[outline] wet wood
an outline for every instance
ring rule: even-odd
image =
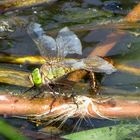
[[[3,13],[9,11],[15,10],[21,8],[21,9],[29,7],[34,6],[42,5],[46,3],[46,4],[50,4],[58,0],[3,0],[5,1],[1,1],[0,4],[0,12]]]
[[[3,115],[9,115],[23,117],[29,117],[29,116],[33,119],[46,119],[51,119],[55,118],[58,114],[62,115],[66,115],[67,118],[72,117],[76,117],[82,116],[96,118],[109,118],[107,119],[116,118],[135,118],[140,117],[140,99],[139,101],[137,96],[137,100],[130,100],[113,98],[105,101],[102,97],[102,99],[98,98],[91,98],[84,96],[80,96],[75,98],[78,104],[78,109],[77,107],[73,101],[73,99],[68,99],[61,97],[57,98],[55,102],[53,103],[51,111],[50,110],[50,104],[52,104],[53,100],[54,99],[50,97],[44,98],[36,98],[32,100],[29,99],[24,97],[24,98],[19,97],[6,94],[2,94],[1,96],[0,94],[0,114]],[[67,114],[71,114],[72,115],[68,116]]]
[[[45,60],[40,56],[21,56],[7,55],[2,54],[4,55],[2,55],[1,53],[0,58],[0,62],[10,63],[17,64],[44,64],[46,62],[47,58],[45,58]]]
[[[140,101],[134,100],[110,100],[109,102],[101,104],[99,104],[96,106],[98,111],[100,112],[100,115],[106,118],[120,118],[118,119],[125,118],[135,118],[135,119],[140,116]],[[94,113],[92,107],[90,107],[88,108],[92,111],[90,111],[92,115],[95,115],[95,111]]]
[[[0,68],[0,82],[3,83],[11,84],[25,87],[32,87],[33,85],[31,81],[30,82],[29,77],[30,73],[22,71],[18,71],[10,69],[2,68]]]
[[[140,68],[138,67],[130,66],[123,64],[115,64],[115,66],[118,70],[122,71],[136,75],[140,75]]]

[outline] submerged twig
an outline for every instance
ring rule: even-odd
[[[5,55],[0,55],[0,62],[12,63],[17,64],[26,64],[24,63],[29,64],[44,64],[46,62],[47,58],[45,58],[45,59],[40,56],[17,56],[11,55],[13,56]],[[49,62],[49,59],[48,60]]]
[[[4,0],[6,1],[2,1],[0,4],[0,8],[1,12],[5,12],[15,10],[20,8],[24,9],[22,8],[27,8],[28,7],[41,5],[46,3],[49,4],[54,2],[58,0],[23,0],[25,1],[17,0],[11,0],[13,1],[9,0]]]
[[[0,82],[3,83],[11,84],[25,87],[32,87],[33,85],[33,84],[29,79],[29,77],[30,73],[22,71],[18,71],[10,69],[2,68],[0,68]]]
[[[131,73],[135,75],[140,75],[140,68],[138,67],[130,66],[123,64],[115,64],[115,65],[118,70],[126,72]]]

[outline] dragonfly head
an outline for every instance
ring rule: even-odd
[[[38,68],[35,68],[32,73],[31,76],[32,74],[32,79],[35,86],[39,86],[43,83],[40,71]]]

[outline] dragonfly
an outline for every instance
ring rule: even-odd
[[[41,55],[43,58],[48,57],[49,57],[49,63],[48,61],[39,68],[35,68],[30,76],[30,79],[33,83],[35,87],[40,87],[44,86],[48,87],[52,90],[49,85],[51,84],[55,84],[59,79],[68,74],[74,71],[83,69],[91,73],[93,77],[93,86],[92,84],[93,89],[96,89],[96,84],[94,76],[94,72],[96,72],[110,74],[116,71],[116,68],[110,63],[102,58],[97,56],[88,58],[77,59],[75,58],[64,58],[69,54],[77,54],[82,55],[82,47],[81,42],[77,35],[67,27],[62,28],[58,33],[57,37],[54,39],[53,37],[46,35],[45,31],[42,28],[40,24],[36,23],[30,23],[27,29],[27,31],[39,50]]]

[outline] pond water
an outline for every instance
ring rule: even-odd
[[[73,1],[75,0],[68,1],[62,0],[56,2],[51,5],[44,5],[36,7],[31,7],[22,9],[18,8],[13,11],[9,11],[5,13],[0,15],[0,22],[4,21],[8,22],[10,27],[10,31],[0,32],[0,54],[17,55],[23,55],[27,56],[32,55],[40,55],[39,51],[35,44],[27,33],[27,25],[31,22],[35,22],[41,24],[43,29],[45,30],[46,34],[56,37],[58,31],[62,28],[66,26],[70,28],[80,38],[83,48],[83,52],[82,56],[77,55],[73,57],[86,57],[90,55],[97,55],[103,57],[111,58],[114,64],[118,68],[117,72],[110,75],[97,75],[97,80],[102,88],[101,93],[111,96],[120,95],[126,96],[133,95],[138,95],[140,92],[140,75],[136,72],[129,69],[125,70],[119,67],[121,65],[133,68],[140,69],[140,62],[139,64],[140,56],[140,46],[139,48],[140,40],[140,23],[130,23],[124,22],[124,17],[138,4],[138,0],[129,1],[117,0],[119,1],[95,0],[81,0]],[[119,123],[119,121],[101,120],[96,119],[86,120],[88,121],[83,120],[80,126],[79,130],[83,130],[91,128],[95,128]],[[20,65],[4,63],[5,64],[0,64],[3,67],[8,67],[16,69],[20,69],[27,71],[31,71],[32,69],[29,65],[23,64],[22,66]],[[77,120],[68,119],[67,125],[73,125]],[[2,89],[8,86],[1,84],[1,89]]]

